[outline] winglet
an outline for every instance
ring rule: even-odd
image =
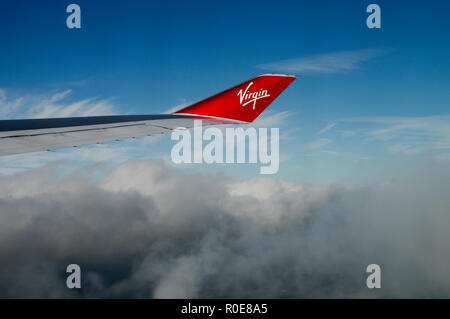
[[[296,79],[296,75],[265,74],[249,80],[231,88],[176,112],[174,114],[182,115],[208,117],[213,118],[231,120],[241,122],[253,122],[290,84]]]

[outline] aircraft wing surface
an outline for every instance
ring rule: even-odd
[[[166,133],[178,128],[193,128],[194,120],[201,119],[204,125],[250,123],[294,80],[296,76],[267,74],[259,76],[176,112],[172,114],[146,115],[121,115],[80,117],[33,119],[0,120],[0,156],[57,149],[61,148],[85,145],[150,135]]]

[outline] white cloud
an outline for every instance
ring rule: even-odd
[[[318,132],[317,134],[320,135],[328,131],[337,125],[335,124],[337,123],[331,123],[327,125]]]
[[[332,141],[331,139],[323,138],[319,138],[321,139],[317,139],[312,142],[308,144],[308,148],[311,149],[318,149],[323,147],[331,143]]]
[[[410,155],[421,153],[428,151],[444,151],[450,149],[450,115],[436,115],[438,116],[414,117],[365,117],[345,119],[344,122],[362,123],[374,125],[376,126],[370,129],[366,129],[366,134],[375,139],[387,142],[393,142],[394,144],[388,147],[391,152],[401,152]]]
[[[74,101],[68,101],[72,93],[71,89],[60,92],[35,95],[26,95],[10,98],[5,90],[0,90],[0,116],[5,119],[18,118],[34,118],[57,117],[86,116],[103,115],[117,114],[114,106],[110,101],[105,99],[91,98]]]
[[[268,128],[275,127],[279,127],[292,117],[295,114],[291,111],[282,111],[278,112],[268,112],[262,113],[252,124],[251,122],[251,126],[258,127],[264,127]]]
[[[7,95],[5,90],[1,89],[0,90],[0,118],[4,118],[8,117],[8,115],[15,113],[19,110],[23,103],[23,98],[19,97],[13,100],[8,99]]]
[[[339,156],[340,154],[339,152],[330,150],[322,150],[322,152],[328,154],[336,156]]]
[[[183,102],[170,108],[163,112],[163,114],[171,114],[184,108],[192,104],[193,103],[187,102]]]
[[[220,297],[235,298],[250,296],[254,298],[323,298],[392,297],[399,298],[432,297],[448,298],[450,294],[450,258],[447,253],[450,242],[448,227],[450,222],[448,193],[450,177],[448,165],[430,163],[409,169],[377,184],[365,185],[302,185],[264,177],[247,180],[219,175],[183,174],[156,161],[132,161],[121,165],[99,180],[93,181],[88,178],[99,168],[81,169],[61,178],[54,164],[35,171],[8,177],[0,177],[0,297],[44,298],[61,297],[216,298]],[[361,277],[369,263],[377,263],[389,271],[383,272],[383,289],[369,291]],[[60,274],[69,262],[82,264],[83,290],[65,289],[65,277]]]
[[[312,55],[298,58],[263,64],[257,66],[258,68],[282,72],[305,74],[336,73],[357,69],[360,67],[361,63],[383,55],[387,53],[387,49],[374,48],[370,49],[366,49],[349,51],[343,51]]]
[[[351,137],[355,135],[356,133],[356,132],[349,130],[341,130],[340,133],[342,137]]]

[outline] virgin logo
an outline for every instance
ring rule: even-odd
[[[252,87],[253,83],[254,82],[250,82],[244,92],[242,89],[237,94],[240,98],[240,103],[242,107],[246,106],[248,104],[253,103],[253,110],[255,109],[256,103],[257,100],[263,98],[271,96],[269,95],[267,90],[261,89],[258,91],[250,92],[248,91],[251,85]]]

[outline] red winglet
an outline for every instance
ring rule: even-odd
[[[290,75],[266,74],[257,77],[240,84],[197,103],[196,103],[174,113],[174,114],[198,116],[210,117],[220,119],[226,119],[243,122],[253,122],[275,99],[286,88],[296,79],[296,76]]]

